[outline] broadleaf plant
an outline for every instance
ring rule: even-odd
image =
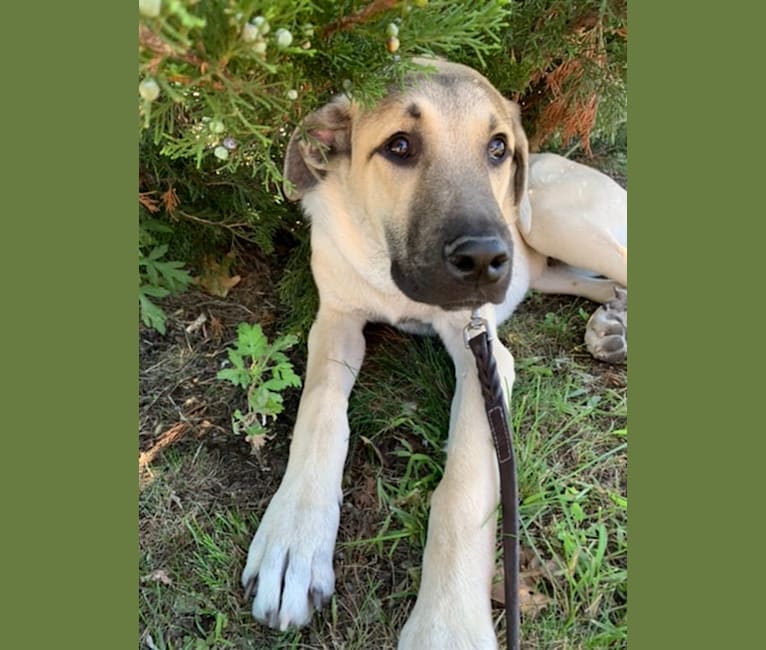
[[[216,378],[227,381],[245,390],[247,395],[247,410],[243,413],[241,409],[235,410],[232,417],[232,428],[236,434],[245,434],[255,449],[259,447],[268,429],[269,417],[273,421],[283,410],[283,391],[290,387],[300,387],[301,379],[294,372],[292,364],[284,351],[292,347],[299,340],[293,335],[285,335],[277,338],[270,343],[259,324],[242,323],[238,326],[236,346],[227,349],[230,366],[219,371]]]
[[[162,260],[169,247],[166,244],[139,246],[139,304],[141,318],[145,325],[151,327],[164,334],[166,330],[166,314],[151,298],[160,299],[174,293],[182,293],[192,281],[192,277],[183,267],[183,262]],[[143,233],[146,238],[145,242],[153,240],[147,235]],[[149,249],[145,255],[144,249]]]

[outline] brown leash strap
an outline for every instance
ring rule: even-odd
[[[492,352],[486,323],[475,311],[465,331],[465,342],[474,355],[488,421],[495,447],[499,468],[502,511],[502,538],[504,561],[505,610],[507,629],[507,646],[509,650],[519,650],[520,615],[519,610],[519,545],[518,498],[515,461],[511,430],[497,367]]]

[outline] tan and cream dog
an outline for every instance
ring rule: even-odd
[[[583,296],[602,304],[586,326],[586,342],[594,356],[617,363],[627,356],[627,192],[602,173],[551,154],[529,156],[517,106],[501,96],[483,76],[465,66],[438,61],[420,61],[432,69],[416,75],[373,108],[365,110],[343,95],[307,117],[289,142],[285,166],[286,196],[301,203],[311,222],[312,269],[321,303],[309,336],[306,377],[285,474],[252,541],[241,581],[252,595],[253,617],[273,627],[303,626],[334,591],[333,555],[340,515],[342,471],[349,441],[347,401],[365,354],[364,324],[370,321],[386,322],[410,331],[437,333],[455,363],[456,375],[444,475],[432,498],[420,589],[414,608],[400,635],[400,649],[496,648],[489,593],[494,569],[498,473],[473,359],[462,338],[471,310],[477,306],[494,334],[496,325],[509,317],[529,289]],[[492,344],[508,400],[514,378],[514,358],[495,335]]]

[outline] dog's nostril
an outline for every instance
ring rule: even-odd
[[[475,267],[474,261],[470,257],[464,256],[454,256],[450,259],[450,263],[454,265],[454,267],[464,273],[469,273],[473,271]]]
[[[508,261],[508,256],[505,254],[501,254],[492,259],[490,264],[491,268],[496,269],[501,269]]]

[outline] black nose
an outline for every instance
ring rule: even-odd
[[[491,236],[485,237],[467,237],[461,237],[446,245],[444,249],[445,262],[449,273],[456,279],[478,285],[485,285],[498,283],[506,278],[510,271],[510,251],[508,247],[500,238]]]

